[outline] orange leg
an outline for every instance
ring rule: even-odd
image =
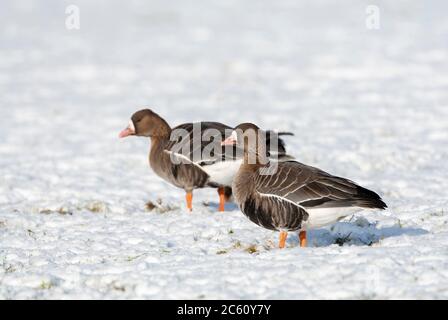
[[[286,246],[285,245],[288,233],[284,231],[282,231],[280,232],[279,243],[279,248],[282,249]]]
[[[306,231],[300,231],[299,235],[300,243],[300,247],[306,247],[307,245],[307,235]]]
[[[187,208],[191,213],[192,209],[192,200],[193,196],[192,192],[187,192],[186,195]]]
[[[219,197],[220,201],[219,206],[219,212],[221,212],[225,211],[225,206],[226,198],[225,191],[224,187],[219,187],[218,190]]]

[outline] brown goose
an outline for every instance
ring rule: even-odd
[[[279,247],[284,248],[288,231],[299,231],[300,246],[306,246],[306,229],[321,227],[335,222],[346,216],[362,209],[385,209],[387,206],[375,192],[366,189],[347,179],[335,176],[313,167],[294,161],[278,162],[273,165],[265,156],[265,141],[264,134],[255,124],[245,123],[235,128],[230,137],[223,141],[221,145],[239,145],[244,148],[244,160],[233,182],[232,189],[235,200],[244,214],[253,222],[267,229],[280,231]]]
[[[231,195],[231,186],[233,179],[242,161],[242,150],[238,151],[235,147],[230,148],[221,147],[220,142],[232,132],[232,128],[221,123],[213,122],[187,123],[171,128],[166,121],[150,109],[145,109],[134,113],[127,128],[120,133],[119,137],[137,136],[150,137],[151,141],[151,148],[149,156],[150,166],[159,177],[172,184],[186,191],[187,208],[192,211],[192,191],[199,188],[210,187],[218,188],[218,192],[220,200],[219,211],[224,211],[224,203]],[[269,131],[268,147],[272,144],[278,151],[278,159],[286,159],[290,158],[286,153],[284,142],[278,136],[291,133],[276,133]]]

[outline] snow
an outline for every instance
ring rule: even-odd
[[[329,0],[305,1],[161,1],[70,1],[81,9],[81,30],[65,29],[65,1],[48,1],[45,6],[33,0],[3,0],[0,7],[0,299],[67,299],[71,298],[126,299],[178,298],[193,299],[341,299],[448,298],[448,40],[447,1],[376,1],[381,11],[381,29],[371,31],[365,27],[365,9],[372,1],[347,0],[340,4]],[[285,250],[276,249],[279,234],[258,227],[243,216],[234,204],[224,213],[216,213],[218,197],[214,189],[195,190],[191,215],[185,208],[184,192],[160,180],[148,167],[149,140],[130,137],[119,141],[118,134],[127,124],[132,113],[143,106],[151,107],[173,125],[189,121],[212,120],[234,125],[251,120],[264,128],[295,132],[295,137],[286,137],[288,148],[300,161],[353,180],[380,193],[390,208],[386,211],[359,212],[334,225],[309,232],[309,248],[299,248],[297,235],[290,234]],[[157,206],[149,212],[144,205],[150,200]]]

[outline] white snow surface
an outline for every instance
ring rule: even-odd
[[[178,1],[55,1],[2,0],[0,4],[0,299],[229,299],[422,299],[448,299],[448,18],[448,4],[445,0],[413,1],[316,0]],[[299,248],[297,234],[290,234],[285,250],[277,249],[278,234],[253,225],[233,204],[223,213],[216,212],[218,197],[214,189],[195,190],[191,215],[185,209],[184,192],[160,180],[148,167],[149,139],[131,137],[120,141],[117,135],[127,124],[132,113],[144,106],[151,107],[173,125],[191,121],[220,121],[230,125],[250,121],[268,129],[295,132],[295,137],[286,137],[288,150],[300,161],[353,180],[379,193],[390,207],[385,211],[359,212],[334,225],[309,232],[309,247]],[[81,30],[65,29],[65,9],[70,3],[80,7]],[[375,3],[381,10],[380,30],[370,30],[365,27],[366,6]],[[146,210],[145,202],[162,200],[162,209]]]

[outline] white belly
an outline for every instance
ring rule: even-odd
[[[308,220],[303,222],[302,227],[304,229],[308,229],[319,228],[327,225],[332,224],[349,215],[353,214],[362,209],[355,207],[347,207],[345,208],[326,208],[310,209],[306,209],[309,215]]]
[[[242,162],[242,159],[234,161],[223,161],[217,162],[211,165],[206,165],[201,168],[210,176],[210,181],[211,181],[220,185],[231,186],[235,175],[236,175]]]

